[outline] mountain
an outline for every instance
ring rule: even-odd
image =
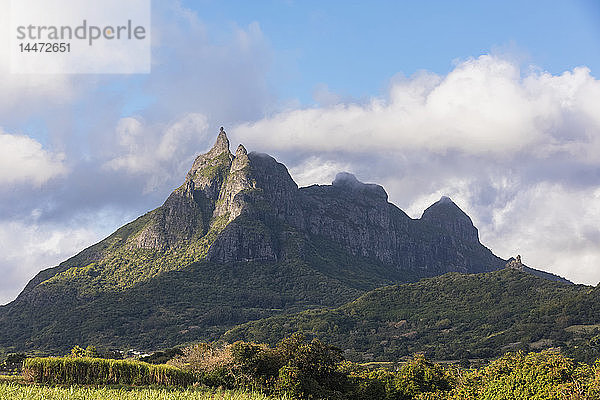
[[[55,267],[43,270],[30,281],[16,300],[0,308],[0,349],[7,351],[64,351],[75,344],[149,349],[170,346],[190,341],[214,339],[234,325],[271,316],[314,308],[339,306],[374,288],[398,282],[408,282],[453,271],[475,273],[497,270],[506,263],[479,242],[478,233],[470,218],[447,197],[427,208],[421,219],[413,219],[388,201],[387,192],[379,185],[362,183],[349,173],[339,173],[331,185],[316,185],[298,188],[285,167],[269,155],[248,151],[240,144],[232,155],[225,131],[221,129],[214,146],[206,153],[196,158],[182,185],[170,194],[163,205],[120,228],[110,236]]]
[[[517,265],[516,260],[511,260],[505,269],[482,274],[450,273],[412,283],[388,286],[376,289],[338,308],[313,310],[246,323],[227,332],[223,337],[224,341],[247,340],[265,343],[273,343],[294,332],[300,331],[311,337],[317,337],[344,350],[347,358],[357,361],[396,360],[422,351],[428,358],[439,360],[490,359],[511,350],[533,351],[557,347],[578,360],[592,362],[600,356],[600,288],[548,280],[529,273]]]

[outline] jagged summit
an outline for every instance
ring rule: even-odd
[[[215,152],[217,154],[222,152],[229,151],[229,146],[230,144],[227,136],[225,131],[223,127],[221,127],[215,143],[212,149],[211,148],[211,152]]]
[[[463,239],[473,242],[479,242],[477,229],[473,224],[471,218],[450,199],[450,197],[442,196],[439,200],[425,210],[422,215],[421,220],[426,221],[434,225],[447,229]]]
[[[519,270],[523,271],[525,266],[524,265],[521,260],[521,256],[517,254],[516,258],[510,258],[507,263],[505,267],[506,268],[516,269]]]
[[[447,204],[451,203],[454,204],[451,198],[447,196],[444,195],[443,197],[442,195],[439,201],[439,202],[443,204]]]

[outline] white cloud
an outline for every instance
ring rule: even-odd
[[[71,77],[64,75],[29,74],[17,75],[9,73],[10,59],[10,29],[10,14],[9,10],[10,0],[0,0],[0,93],[0,115],[10,116],[15,113],[21,113],[42,105],[46,102],[58,99],[61,102],[67,102],[73,98],[75,90]],[[28,106],[23,107],[24,103]]]
[[[440,153],[454,150],[469,154],[503,157],[513,152],[525,151],[546,157],[561,151],[577,152],[581,156],[592,158],[600,146],[598,114],[591,105],[600,103],[600,82],[592,77],[588,69],[580,67],[557,76],[532,70],[523,74],[518,65],[496,57],[485,55],[462,62],[445,77],[422,73],[410,79],[398,80],[392,83],[387,98],[373,98],[365,104],[339,104],[322,108],[313,108],[287,111],[253,123],[242,124],[236,128],[235,134],[249,143],[267,143],[272,149],[283,150],[299,148],[317,151],[334,150],[353,152],[384,151],[388,150],[403,151],[423,150]],[[574,127],[580,133],[573,135]]]
[[[44,149],[40,143],[30,137],[22,135],[14,135],[3,132],[0,128],[0,184],[4,185],[21,184],[29,183],[35,186],[39,186],[51,179],[66,173],[67,169],[63,161],[64,155],[52,153]]]
[[[0,222],[0,268],[3,278],[0,282],[0,304],[4,304],[14,299],[30,279],[43,268],[55,266],[89,245],[98,239],[98,234],[90,230],[83,228],[76,229],[38,224],[28,224],[14,221]]]
[[[494,210],[493,224],[482,229],[482,235],[492,246],[495,251],[506,256],[513,256],[519,253],[524,255],[524,262],[533,267],[545,268],[550,267],[552,271],[575,281],[595,285],[600,282],[600,228],[597,223],[600,219],[600,186],[575,190],[569,189],[557,184],[541,183],[518,192],[514,198],[504,206]]]
[[[308,186],[314,184],[319,184],[323,185],[327,184],[331,184],[338,172],[351,170],[351,165],[348,163],[342,163],[334,161],[321,159],[321,158],[312,156],[305,160],[299,165],[293,167],[289,169],[290,174],[299,187]]]
[[[288,156],[293,162],[292,175],[306,185],[326,182],[340,170],[349,170],[365,180],[383,184],[392,201],[416,218],[442,195],[449,195],[470,216],[479,229],[482,242],[504,259],[520,253],[528,265],[559,274],[579,283],[597,284],[600,279],[600,228],[596,223],[600,218],[600,114],[597,110],[600,99],[600,83],[584,66],[555,76],[534,68],[523,70],[514,62],[493,56],[485,55],[459,63],[446,77],[424,72],[409,78],[399,76],[392,79],[387,98],[373,98],[362,104],[348,103],[331,104],[318,108],[292,109],[252,123],[245,123],[232,130],[235,138],[250,146],[279,154],[279,159],[285,163]],[[327,92],[327,103],[335,100],[335,95]]]
[[[117,146],[113,146],[114,153],[110,159],[104,163],[104,168],[116,171],[122,171],[132,174],[145,175],[149,178],[147,190],[153,189],[169,178],[174,169],[181,174],[182,168],[190,168],[190,159],[198,148],[204,148],[207,142],[213,139],[207,132],[208,124],[205,116],[197,113],[189,113],[168,126],[158,125],[146,125],[143,120],[132,117],[123,118],[119,120],[115,131]]]

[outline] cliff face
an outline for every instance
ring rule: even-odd
[[[209,261],[230,262],[254,260],[276,260],[285,258],[286,240],[280,232],[282,224],[298,232],[309,242],[314,237],[333,241],[351,254],[375,259],[392,269],[425,271],[428,276],[450,271],[471,272],[483,272],[499,268],[505,263],[480,244],[477,231],[470,219],[451,199],[445,197],[424,211],[422,219],[414,220],[388,201],[386,191],[379,185],[361,183],[350,173],[340,173],[331,185],[298,188],[285,166],[266,154],[249,152],[240,144],[234,157],[229,151],[229,142],[222,130],[213,148],[208,153],[197,158],[187,176],[185,184],[172,194],[137,240],[138,247],[162,249],[205,235],[216,222],[223,225],[206,256]]]

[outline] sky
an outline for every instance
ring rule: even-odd
[[[38,271],[55,265],[110,234],[121,225],[162,204],[170,192],[181,184],[195,156],[211,147],[221,126],[225,127],[233,147],[242,142],[248,149],[269,153],[287,166],[298,185],[329,184],[340,170],[353,173],[362,181],[383,184],[392,202],[415,218],[443,195],[449,196],[475,221],[482,242],[503,259],[520,254],[527,265],[561,275],[574,282],[595,285],[600,281],[600,4],[596,0],[542,1],[265,1],[187,1],[165,0],[152,2],[152,62],[150,74],[10,74],[6,34],[0,42],[0,278],[0,304],[10,303]],[[2,34],[9,22],[6,12],[0,12]],[[8,0],[0,0],[0,11],[6,10]]]

